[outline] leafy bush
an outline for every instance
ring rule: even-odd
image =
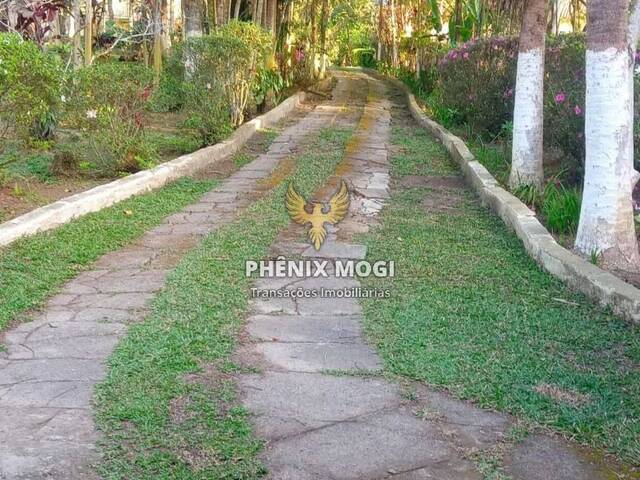
[[[275,104],[282,102],[282,96],[285,86],[284,80],[278,70],[264,68],[258,70],[254,84],[254,91],[253,93],[255,101],[258,105],[260,110],[264,110],[264,107],[270,94],[273,94]]]
[[[146,137],[145,126],[145,107],[151,92],[153,74],[150,69],[133,64],[119,63],[105,63],[79,69],[76,73],[67,98],[67,119],[70,125],[88,133],[89,142],[95,155],[94,166],[98,174],[111,175],[120,172],[134,172],[150,166],[153,162],[156,155]]]
[[[220,85],[212,81],[206,76],[194,75],[189,82],[185,83],[184,89],[185,97],[185,108],[188,113],[188,117],[183,126],[197,133],[201,146],[212,145],[225,138],[233,130],[229,113],[229,106],[224,91]]]
[[[187,73],[189,77],[188,108],[195,111],[195,115],[202,117],[205,111],[198,111],[198,108],[207,108],[218,119],[224,115],[216,109],[223,107],[219,101],[208,107],[196,98],[200,93],[213,102],[215,95],[222,93],[229,107],[228,112],[232,126],[239,126],[243,121],[246,108],[254,89],[254,83],[259,69],[265,67],[267,59],[270,55],[271,38],[268,33],[256,25],[244,22],[232,21],[209,36],[191,38],[185,43],[184,56]]]
[[[55,114],[60,102],[60,92],[62,81],[62,70],[60,62],[54,57],[41,52],[35,43],[23,40],[18,34],[0,33],[0,154],[4,149],[6,140],[9,136],[22,139],[27,139],[34,135],[50,136],[55,123]]]

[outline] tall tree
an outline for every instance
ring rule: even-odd
[[[310,45],[309,66],[309,74],[311,78],[315,78],[316,76],[317,43],[317,24],[316,20],[317,4],[317,0],[310,0],[309,17],[309,21],[311,29],[309,41]]]
[[[323,79],[325,77],[326,69],[326,41],[328,24],[329,16],[329,5],[328,0],[322,0],[321,12],[320,27],[320,69],[319,78]]]
[[[160,5],[161,13],[160,11],[161,23],[161,34],[162,48],[166,53],[171,47],[171,19],[172,15],[170,11],[172,4],[172,0],[160,0]]]
[[[72,39],[72,57],[74,66],[78,67],[82,64],[81,43],[81,38],[80,34],[81,28],[80,16],[81,18],[80,5],[80,0],[73,0],[71,13],[69,34]]]
[[[585,127],[586,151],[585,176],[581,212],[575,248],[584,255],[598,254],[604,266],[630,271],[638,271],[640,267],[640,257],[633,216],[632,193],[640,175],[634,168],[633,148],[634,96],[634,58],[640,30],[640,3],[636,1],[631,12],[631,0],[589,0],[587,7],[586,98]]]
[[[182,6],[184,29],[183,29],[185,38],[196,36],[201,36],[203,33],[203,22],[202,24],[203,16],[202,7],[203,5],[201,0],[182,0]]]
[[[85,10],[85,24],[84,28],[85,42],[85,46],[84,57],[85,65],[91,65],[93,58],[92,48],[93,44],[93,7],[92,0],[87,0]]]
[[[541,187],[543,182],[543,98],[545,51],[546,0],[527,0],[521,30],[518,56],[513,128],[512,162],[509,182],[512,188],[522,185]]]
[[[160,82],[160,78],[162,67],[162,9],[161,4],[163,0],[153,0],[151,5],[152,9],[151,15],[153,38],[153,59],[154,83],[157,87]]]
[[[396,0],[390,0],[391,17],[390,21],[391,21],[392,59],[392,67],[397,68],[399,63],[398,50],[397,26],[396,5]]]
[[[383,38],[384,21],[383,12],[384,0],[379,0],[378,19],[377,40],[376,61],[380,63],[382,60]]]

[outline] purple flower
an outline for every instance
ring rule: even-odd
[[[574,112],[576,116],[580,116],[582,113],[582,109],[579,105],[575,105],[574,110]]]
[[[564,92],[558,92],[554,97],[554,99],[557,104],[561,104],[565,102],[566,98],[566,96]]]
[[[503,97],[504,98],[506,99],[512,97],[514,92],[513,89],[514,88],[509,88],[504,92]]]

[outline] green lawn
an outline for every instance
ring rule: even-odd
[[[285,181],[246,211],[234,222],[209,235],[200,245],[185,256],[169,276],[165,288],[153,302],[150,315],[141,323],[132,326],[110,359],[107,379],[96,389],[97,424],[104,435],[101,450],[104,455],[99,470],[105,479],[256,479],[265,472],[256,457],[263,444],[252,436],[246,413],[239,405],[230,374],[238,369],[230,360],[247,309],[250,280],[244,277],[244,260],[264,258],[280,230],[291,223],[284,207]],[[300,191],[307,194],[323,184],[341,159],[351,131],[328,129],[322,132],[307,154],[299,157],[292,175]]]
[[[398,276],[392,280],[369,278],[365,282],[369,287],[391,288],[391,300],[368,300],[364,302],[366,332],[380,351],[389,372],[447,389],[457,396],[475,400],[482,406],[493,407],[554,428],[579,441],[607,449],[630,463],[638,464],[640,457],[640,332],[595,305],[543,271],[529,258],[519,240],[467,190],[462,197],[455,213],[426,210],[421,202],[434,192],[423,187],[396,190],[382,216],[382,226],[363,238],[371,259],[394,259]],[[409,146],[392,158],[395,179],[407,174],[450,175],[454,170],[443,148],[417,127],[394,127],[393,144]]]
[[[140,236],[146,231],[162,222],[165,217],[196,201],[202,194],[212,188],[213,183],[208,181],[196,181],[185,178],[154,192],[132,198],[98,212],[87,215],[53,230],[19,240],[8,246],[0,249],[0,330],[29,310],[38,307],[65,282],[87,267],[104,253],[118,249]]]

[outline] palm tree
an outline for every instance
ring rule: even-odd
[[[524,185],[533,186],[537,188],[542,187],[543,179],[543,98],[545,48],[546,0],[527,0],[523,20],[520,37],[517,72],[513,127],[512,162],[509,183],[512,188]]]
[[[628,271],[638,271],[640,267],[640,257],[633,216],[632,193],[640,175],[634,168],[633,148],[634,58],[640,30],[640,3],[636,2],[631,13],[631,0],[589,0],[587,6],[588,21],[586,63],[586,108],[585,129],[586,149],[585,176],[581,212],[575,247],[578,251],[587,256],[598,255],[605,266]]]

